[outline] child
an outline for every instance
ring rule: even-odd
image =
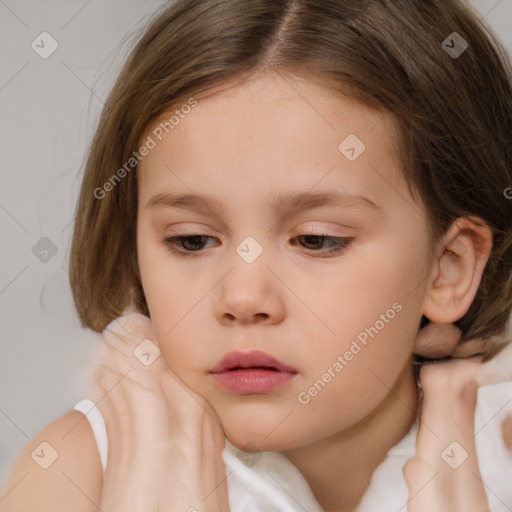
[[[107,101],[90,149],[77,210],[70,266],[71,284],[82,324],[101,334],[88,398],[43,434],[50,445],[60,443],[55,467],[23,484],[24,465],[20,458],[5,489],[24,488],[24,493],[8,492],[1,510],[37,510],[240,511],[490,511],[510,510],[512,469],[506,428],[512,405],[510,385],[483,388],[475,415],[478,385],[507,379],[510,334],[506,331],[512,307],[512,139],[512,73],[504,50],[494,36],[485,34],[470,7],[458,1],[382,0],[289,0],[178,0],[159,12],[133,49]]]

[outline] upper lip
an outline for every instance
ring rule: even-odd
[[[247,352],[233,351],[227,354],[215,367],[211,369],[211,373],[217,373],[227,371],[237,367],[243,368],[264,367],[273,368],[279,371],[294,373],[298,373],[296,369],[283,363],[267,353],[257,350]]]

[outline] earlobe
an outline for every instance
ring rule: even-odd
[[[491,229],[481,220],[473,217],[460,217],[453,222],[439,243],[436,254],[435,266],[424,303],[423,314],[432,322],[443,324],[450,324],[463,317],[469,309],[474,299],[480,284],[481,278],[491,251],[493,238]]]

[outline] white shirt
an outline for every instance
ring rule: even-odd
[[[227,472],[230,512],[324,512],[300,471],[279,451],[251,453],[238,449],[226,439],[223,457]],[[498,384],[479,387],[475,419],[475,439],[480,470],[492,512],[512,512],[512,452],[505,446],[501,429],[505,416],[512,416],[512,381]],[[353,512],[407,512],[408,489],[403,477],[402,468],[406,461],[415,455],[415,442],[418,429],[418,420],[410,430],[388,453],[385,459],[377,468],[359,505]],[[108,441],[104,420],[92,401],[84,399],[73,408],[84,413],[91,424],[97,443],[104,471],[107,463]]]

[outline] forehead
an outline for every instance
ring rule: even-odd
[[[259,195],[262,200],[269,194],[284,188],[342,188],[348,192],[374,191],[377,195],[399,193],[407,194],[398,169],[398,157],[392,121],[388,115],[332,93],[327,89],[300,78],[293,80],[280,76],[267,74],[215,90],[204,96],[194,96],[195,107],[181,109],[177,104],[157,119],[144,134],[144,139],[149,136],[155,140],[155,146],[139,164],[140,190],[143,196],[160,192],[162,188],[179,189],[184,192],[194,183],[194,191],[222,196]],[[194,104],[184,98],[183,105]],[[172,125],[168,122],[174,114]]]

